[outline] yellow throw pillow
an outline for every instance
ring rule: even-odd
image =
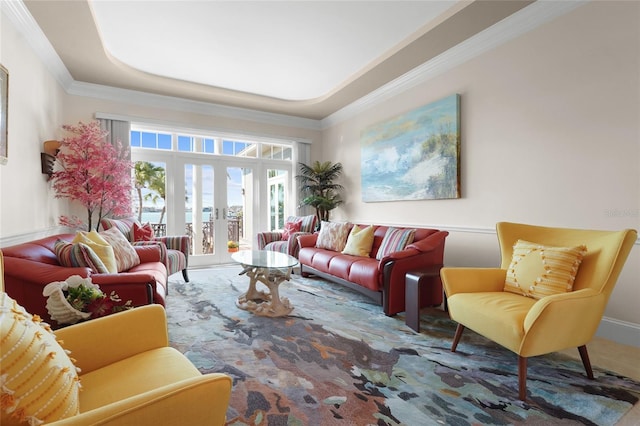
[[[568,292],[572,291],[575,278],[580,264],[587,250],[584,245],[569,248],[565,247],[552,247],[520,240],[518,240],[514,246],[511,263],[507,271],[504,290],[537,299],[550,295]]]
[[[79,411],[79,379],[76,367],[65,351],[56,340],[55,336],[47,324],[41,323],[39,318],[28,313],[4,292],[0,292],[0,330],[1,352],[0,375],[2,382],[0,398],[2,410],[1,424],[39,424],[52,422],[77,415]]]
[[[81,242],[89,246],[97,255],[102,261],[109,273],[115,273],[119,272],[117,269],[117,264],[114,249],[97,231],[93,230],[89,232],[83,231],[78,231],[72,242],[75,243]]]
[[[369,257],[374,241],[374,233],[375,229],[371,225],[363,229],[362,229],[356,225],[354,225],[349,235],[344,249],[341,253],[358,256]]]

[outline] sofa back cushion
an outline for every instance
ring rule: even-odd
[[[24,259],[36,262],[54,265],[60,265],[55,252],[55,245],[58,239],[70,242],[74,238],[74,234],[59,234],[40,239],[3,248],[2,249],[4,256]]]

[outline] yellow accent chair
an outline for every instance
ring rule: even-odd
[[[501,268],[480,268],[446,267],[441,270],[441,276],[447,298],[448,309],[451,318],[458,323],[451,349],[454,353],[466,327],[510,350],[518,355],[519,400],[526,401],[527,358],[574,347],[578,348],[587,376],[593,380],[593,374],[586,346],[596,332],[615,284],[626,260],[637,238],[637,230],[608,231],[555,228],[505,222],[496,224],[501,253]],[[571,290],[535,298],[505,290],[505,280],[514,273],[514,247],[518,241],[526,241],[546,247],[565,247],[586,246],[586,251],[576,271]]]
[[[166,317],[163,306],[157,305],[148,305],[70,326],[55,331],[55,337],[80,369],[79,378],[81,388],[78,397],[79,413],[47,423],[53,425],[224,425],[233,382],[229,376],[215,373],[203,375],[183,354],[168,345],[168,337]],[[1,424],[5,426],[21,424],[15,416],[6,413],[3,408]],[[0,250],[0,291],[4,291],[2,254]],[[7,354],[11,348],[2,347],[0,353]],[[4,320],[11,321],[11,316],[3,316]]]

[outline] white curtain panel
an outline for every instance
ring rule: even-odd
[[[123,151],[130,160],[130,131],[131,127],[130,122],[110,119],[99,118],[98,120],[100,124],[101,129],[110,132],[107,136],[108,141],[115,146],[116,141],[120,140],[122,147],[127,149],[123,149]]]

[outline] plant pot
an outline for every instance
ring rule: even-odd
[[[61,324],[74,324],[82,320],[88,319],[92,314],[80,311],[79,311],[72,307],[70,303],[66,299],[60,282],[53,282],[44,287],[43,295],[47,297],[46,307],[52,319]]]
[[[239,248],[237,247],[233,248],[228,248],[228,252],[230,253],[234,252],[238,252],[239,250]]]

